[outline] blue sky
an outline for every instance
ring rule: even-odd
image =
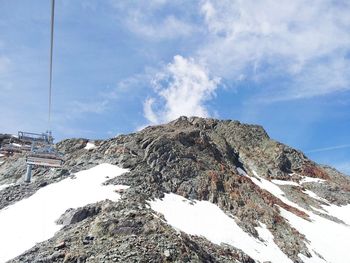
[[[243,122],[263,125],[272,138],[303,151],[313,160],[334,166],[350,175],[350,5],[349,1],[313,0],[276,1],[230,0],[169,1],[165,0],[144,1],[90,0],[79,1],[56,0],[53,93],[53,115],[51,127],[57,140],[69,137],[104,138],[135,131],[147,125],[167,122],[181,115],[195,115],[238,120]],[[47,129],[48,64],[50,27],[50,0],[0,0],[0,132],[15,133],[19,130],[42,132]]]

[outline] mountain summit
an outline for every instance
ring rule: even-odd
[[[0,157],[0,262],[114,262],[325,262],[346,262],[350,237],[350,181],[348,177],[330,167],[317,164],[309,159],[301,152],[271,139],[261,126],[243,124],[237,121],[182,117],[167,124],[148,127],[139,132],[107,140],[67,139],[57,144],[56,148],[64,154],[65,161],[63,169],[34,168],[33,173],[33,182],[27,185],[21,181],[25,171],[25,155],[21,153]],[[1,137],[2,142],[10,139],[7,135]],[[16,219],[23,228],[18,228]],[[12,247],[17,244],[17,250]]]

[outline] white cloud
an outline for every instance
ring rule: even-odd
[[[79,119],[84,118],[90,118],[90,114],[101,114],[105,113],[108,109],[110,101],[99,97],[96,97],[94,101],[79,101],[75,100],[71,101],[68,101],[67,106],[62,108],[55,111],[52,118],[56,126],[64,126],[64,123],[71,121],[75,122]],[[67,130],[68,132],[68,127]]]
[[[126,22],[129,29],[136,33],[144,36],[150,39],[158,40],[161,39],[170,39],[190,35],[194,29],[188,24],[182,21],[171,15],[166,17],[158,23],[151,24],[144,21],[143,17],[139,14],[134,14],[133,19],[130,19]]]
[[[319,95],[324,95],[335,92],[342,91],[350,89],[350,61],[343,58],[335,57],[327,63],[312,63],[306,67],[303,72],[296,77],[295,84],[291,90],[285,95],[290,98],[296,98],[311,97]]]
[[[277,86],[273,86],[264,96],[260,98],[260,101],[278,101],[285,100],[306,98],[324,95],[341,91],[350,90],[350,61],[336,56],[325,62],[311,62],[307,65],[304,68],[299,74],[295,75],[293,79],[286,83],[278,83],[280,89],[276,90]]]
[[[105,99],[109,101],[121,99],[125,100],[125,97],[130,95],[130,91],[134,91],[134,97],[138,94],[139,94],[145,84],[151,82],[152,77],[155,73],[155,70],[150,68],[146,68],[145,72],[141,74],[135,74],[131,76],[121,80],[114,86],[110,87],[107,88],[107,91],[103,91],[100,95]]]
[[[188,51],[195,50],[190,56],[200,65],[206,65],[206,71],[227,80],[235,85],[242,81],[253,81],[264,89],[259,94],[259,100],[269,101],[297,99],[318,96],[346,90],[350,90],[350,16],[350,4],[344,1],[320,0],[311,0],[307,2],[300,0],[289,1],[285,0],[278,1],[268,0],[263,1],[245,0],[224,0],[220,1],[204,0],[194,5],[184,1],[176,2],[164,0],[157,1],[139,1],[135,4],[130,2],[112,1],[120,17],[120,21],[126,25],[129,30],[147,40],[161,40],[182,37],[188,38]],[[149,101],[144,105],[151,109],[158,103]]]
[[[185,2],[175,2],[163,0],[147,1],[144,0],[133,3],[129,1],[111,1],[112,5],[117,11],[119,21],[125,25],[131,32],[149,40],[157,41],[167,39],[171,39],[188,36],[193,33],[196,29],[192,23],[183,18],[179,18],[173,14],[175,12],[168,12],[167,9],[173,10],[178,8],[178,6],[185,5]]]
[[[319,152],[330,151],[337,150],[341,149],[350,148],[350,144],[345,144],[341,145],[338,145],[332,146],[321,148],[313,149],[305,152],[308,153],[312,153]]]
[[[252,81],[263,89],[252,99],[267,102],[306,98],[350,90],[350,10],[350,4],[344,1],[320,0],[311,0],[307,2],[300,0],[289,1],[285,0],[278,1],[270,0],[261,1],[247,0],[204,0],[191,4],[185,1],[170,1],[166,0],[150,1],[141,1],[136,2],[111,1],[118,15],[120,22],[144,41],[173,40],[180,37],[186,37],[185,47],[180,46],[179,50],[186,50],[186,55],[180,56],[160,71],[154,83],[157,96],[146,99],[143,106],[144,115],[152,123],[162,123],[173,119],[181,115],[193,115],[206,116],[211,115],[205,105],[212,97],[217,86],[217,79],[210,78],[209,74],[220,77],[231,86],[239,86],[240,82]],[[204,88],[193,97],[185,93],[195,87],[203,87],[203,79],[197,77],[193,64],[197,65],[207,76],[206,81],[215,83],[213,90]],[[180,73],[180,68],[190,68],[186,76]]]
[[[192,58],[187,59],[178,55],[174,57],[174,61],[166,66],[162,71],[157,74],[153,81],[153,85],[157,94],[157,98],[149,98],[144,103],[144,113],[146,118],[152,123],[162,123],[170,121],[182,115],[189,116],[199,116],[206,117],[210,115],[204,103],[212,98],[220,82],[219,78],[211,77],[208,70],[205,66],[198,63]]]
[[[73,101],[72,104],[71,111],[76,114],[94,113],[99,114],[105,111],[107,107],[108,103],[108,101],[106,100],[99,100],[95,101],[86,102],[78,101]]]
[[[154,105],[155,101],[155,99],[153,98],[149,98],[145,100],[143,110],[144,110],[144,114],[148,121],[149,119],[150,123],[157,123],[159,122],[157,114],[153,111],[152,106]]]
[[[241,76],[253,80],[263,81],[283,76],[288,82],[283,99],[290,98],[300,98],[326,94],[337,91],[350,89],[350,64],[349,60],[350,44],[350,4],[326,0],[313,0],[306,2],[302,0],[289,1],[285,0],[279,1],[268,0],[264,1],[242,0],[234,0],[218,1],[206,0],[202,2],[201,8],[211,41],[199,48],[197,53],[198,57],[207,62],[214,73],[229,79],[238,80]]]

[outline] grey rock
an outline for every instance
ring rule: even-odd
[[[258,238],[256,228],[260,222],[264,223],[271,232],[277,245],[293,262],[302,262],[298,254],[310,255],[305,237],[296,231],[280,214],[277,206],[283,207],[296,215],[307,219],[307,214],[284,203],[273,195],[254,184],[250,178],[237,172],[238,167],[252,177],[254,169],[264,179],[292,180],[298,183],[305,176],[326,180],[322,184],[306,183],[302,187],[282,186],[287,198],[307,209],[323,205],[320,201],[305,195],[301,190],[309,189],[333,204],[345,205],[350,203],[350,180],[334,169],[316,164],[299,151],[272,140],[261,126],[243,124],[236,121],[182,117],[168,124],[148,127],[139,132],[102,141],[95,141],[96,148],[89,151],[84,149],[88,139],[69,139],[56,144],[57,149],[65,153],[65,163],[63,168],[55,171],[40,169],[34,170],[33,185],[23,185],[18,182],[23,173],[23,156],[18,155],[10,157],[0,168],[0,182],[16,182],[18,183],[0,192],[0,209],[35,193],[40,187],[63,180],[75,172],[87,169],[102,163],[112,163],[131,170],[130,172],[113,179],[106,179],[106,184],[125,184],[131,186],[122,195],[119,202],[105,201],[65,212],[57,221],[66,226],[52,238],[37,245],[10,262],[34,262],[39,255],[41,259],[50,258],[57,249],[57,244],[65,240],[64,257],[54,257],[54,262],[243,262],[250,263],[254,261],[242,251],[231,246],[214,244],[203,238],[180,233],[167,224],[163,217],[154,213],[147,204],[147,200],[164,197],[164,193],[172,192],[190,199],[208,200],[235,217],[237,223],[245,231]]]
[[[93,204],[91,205],[87,205],[87,206],[75,209],[69,209],[63,214],[60,217],[56,222],[58,224],[63,225],[67,225],[74,224],[81,221],[87,219],[85,218],[91,217],[96,215],[101,211],[101,207],[99,205]]]

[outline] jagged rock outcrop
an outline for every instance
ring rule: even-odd
[[[66,226],[52,238],[37,245],[12,261],[15,262],[253,262],[255,261],[242,251],[229,245],[216,245],[202,237],[193,236],[177,231],[167,224],[162,215],[156,215],[146,201],[164,197],[164,193],[175,193],[189,199],[207,200],[217,205],[228,214],[232,215],[240,227],[254,237],[259,238],[256,228],[262,222],[272,234],[275,242],[282,251],[294,262],[303,262],[300,256],[311,257],[305,237],[294,228],[280,213],[280,207],[299,217],[310,220],[308,214],[301,209],[322,209],[321,205],[326,201],[332,204],[345,205],[350,203],[350,180],[336,170],[316,164],[299,151],[272,140],[261,126],[243,124],[237,121],[222,121],[211,119],[182,117],[168,124],[148,127],[139,132],[103,141],[95,141],[96,147],[86,150],[87,139],[68,139],[57,144],[57,149],[65,154],[65,163],[63,168],[55,171],[39,168],[34,171],[34,181],[30,186],[19,182],[25,168],[23,155],[19,154],[6,158],[0,169],[0,183],[18,183],[1,191],[0,209],[32,194],[40,188],[63,179],[77,172],[105,162],[130,169],[130,172],[116,178],[107,180],[106,184],[122,184],[130,186],[123,194],[119,202],[106,201],[75,210],[68,211],[58,221]],[[255,173],[266,180],[290,181],[301,186],[281,185],[286,197],[301,207],[296,207],[258,186],[253,179],[260,180]],[[301,183],[305,177],[325,180],[321,185],[310,182]],[[316,200],[306,195],[305,190],[312,191],[325,201]],[[315,211],[326,218],[333,220],[337,219]]]

